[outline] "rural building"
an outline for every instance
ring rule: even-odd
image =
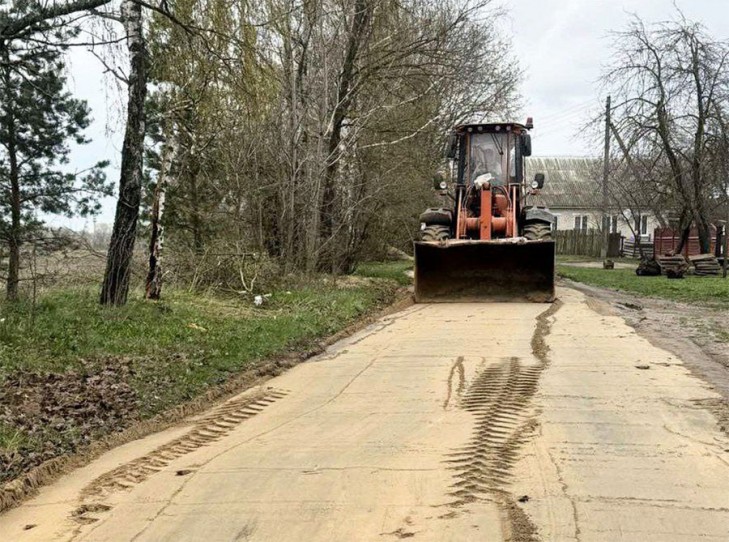
[[[527,180],[539,172],[544,173],[546,178],[544,187],[538,199],[538,204],[546,206],[557,217],[556,230],[580,230],[585,231],[599,228],[602,213],[601,206],[602,191],[601,186],[602,160],[588,157],[529,157],[526,164]],[[652,241],[653,230],[660,226],[653,213],[647,210],[634,217],[629,210],[612,209],[610,221],[610,232],[619,233],[628,241],[634,241],[633,229],[640,233],[640,241],[644,243]],[[633,230],[627,221],[632,220]]]

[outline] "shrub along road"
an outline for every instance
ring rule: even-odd
[[[383,319],[362,332],[329,348],[324,354],[167,431],[118,447],[42,490],[38,496],[0,517],[0,539],[19,541],[42,540],[176,540],[434,540],[592,540],[619,541],[725,540],[729,522],[729,439],[719,424],[722,396],[689,372],[681,358],[650,344],[605,305],[571,289],[559,289],[560,302],[549,306],[534,304],[464,304],[418,305]]]

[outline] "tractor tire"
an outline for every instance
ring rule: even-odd
[[[445,241],[451,238],[450,232],[450,228],[446,226],[440,225],[428,225],[423,229],[421,231],[421,241],[428,242],[438,242]]]
[[[429,208],[419,216],[419,221],[428,225],[435,225],[450,226],[452,221],[452,213],[450,210],[442,208]]]
[[[544,222],[530,222],[525,225],[523,231],[523,236],[528,240],[552,240],[551,224]]]

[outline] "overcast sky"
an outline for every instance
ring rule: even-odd
[[[510,9],[509,22],[519,60],[525,71],[525,79],[522,90],[525,101],[524,115],[534,116],[533,153],[542,156],[567,155],[582,155],[594,153],[583,137],[575,134],[575,127],[591,113],[604,107],[604,96],[600,96],[597,82],[602,67],[609,62],[612,43],[610,31],[625,28],[634,13],[648,23],[676,18],[673,0],[524,0],[505,3]],[[716,39],[729,39],[729,0],[676,0],[676,4],[688,19],[702,22]]]
[[[505,30],[513,35],[516,55],[526,75],[522,89],[524,100],[524,116],[534,116],[533,146],[535,155],[543,156],[566,155],[588,155],[594,152],[581,136],[575,134],[575,127],[600,107],[604,97],[600,96],[597,81],[602,66],[609,61],[611,42],[609,31],[624,28],[634,13],[647,22],[664,20],[675,17],[674,0],[502,0],[509,13]],[[102,159],[112,160],[109,177],[117,183],[123,127],[121,95],[104,82],[103,67],[93,56],[83,50],[75,50],[71,56],[70,72],[72,89],[77,96],[87,100],[93,111],[94,122],[88,132],[94,143],[75,151],[73,162],[79,169]],[[729,39],[729,0],[675,0],[688,19],[701,21],[716,39]],[[109,223],[113,221],[115,201],[109,198],[96,222]],[[93,223],[89,220],[52,219],[53,224],[92,229]]]

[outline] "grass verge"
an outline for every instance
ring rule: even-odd
[[[397,286],[395,282],[369,279],[321,279],[294,284],[272,293],[262,307],[255,307],[249,302],[167,289],[164,302],[143,301],[138,293],[124,308],[104,308],[97,304],[97,291],[89,289],[63,289],[46,293],[33,308],[26,304],[0,305],[0,483],[7,481],[50,459],[73,453],[98,440],[198,396],[267,359],[311,348],[317,341],[338,332],[396,299]]]
[[[387,261],[385,262],[366,262],[359,264],[354,273],[355,275],[369,277],[393,280],[403,287],[412,284],[412,279],[406,272],[412,271],[414,267],[413,261]]]
[[[725,304],[729,303],[729,279],[725,280],[719,277],[701,277],[689,275],[683,279],[669,280],[665,276],[645,277],[636,276],[634,269],[618,269],[608,270],[597,268],[581,268],[562,265],[557,265],[557,271],[560,276],[575,281],[599,287],[629,292],[645,296],[662,298],[677,301],[694,303]]]
[[[556,264],[573,263],[586,263],[591,262],[597,264],[602,265],[602,259],[590,256],[556,254]],[[638,263],[637,259],[625,257],[612,257],[610,260],[617,263],[626,263],[633,264],[637,267]]]

